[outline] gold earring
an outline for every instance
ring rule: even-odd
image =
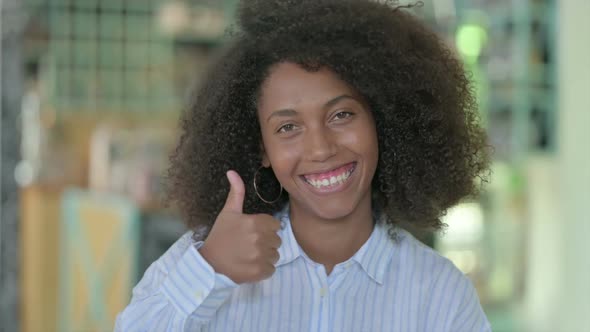
[[[279,182],[280,187],[280,191],[279,194],[275,200],[271,201],[269,201],[263,198],[258,191],[257,187],[256,180],[260,171],[264,166],[261,166],[256,172],[253,179],[253,183],[256,195],[257,195],[259,199],[268,204],[272,204],[278,201],[280,198],[282,194],[283,189],[282,184],[281,186]]]

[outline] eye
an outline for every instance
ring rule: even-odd
[[[295,129],[295,125],[293,124],[284,124],[286,125],[282,125],[277,131],[277,133],[284,133],[289,132]]]
[[[341,111],[337,113],[333,116],[333,119],[338,120],[346,119],[352,117],[354,114],[351,112],[345,111]]]

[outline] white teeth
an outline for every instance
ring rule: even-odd
[[[333,176],[328,179],[328,178],[321,180],[310,179],[306,179],[307,182],[316,188],[320,188],[337,184],[342,184],[349,178],[351,174],[354,169],[350,169],[344,173],[337,176]]]

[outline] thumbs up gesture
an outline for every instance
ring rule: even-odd
[[[280,228],[280,222],[268,214],[243,214],[243,207],[245,188],[243,181],[237,172],[231,170],[227,172],[227,177],[230,183],[230,190],[225,204],[218,216],[207,238],[199,251],[203,257],[213,268],[217,273],[224,274],[237,284],[257,282],[269,278],[275,271],[274,265],[279,259],[278,249],[281,244],[281,240],[277,233]]]

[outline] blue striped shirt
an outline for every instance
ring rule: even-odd
[[[298,245],[292,231],[287,208],[276,216],[281,222],[282,228],[278,233],[283,242],[279,250],[280,258],[276,265],[276,271],[271,278],[257,283],[237,285],[226,276],[216,273],[197,250],[203,242],[194,242],[191,232],[186,233],[161,257],[149,267],[133,292],[131,303],[117,317],[115,331],[229,331],[252,332],[271,331],[372,332],[383,331],[412,332],[417,331],[432,332],[491,331],[473,285],[452,263],[402,229],[396,229],[397,235],[395,242],[388,236],[388,224],[378,221],[369,239],[350,259],[336,265],[328,276],[323,265],[311,260]]]

